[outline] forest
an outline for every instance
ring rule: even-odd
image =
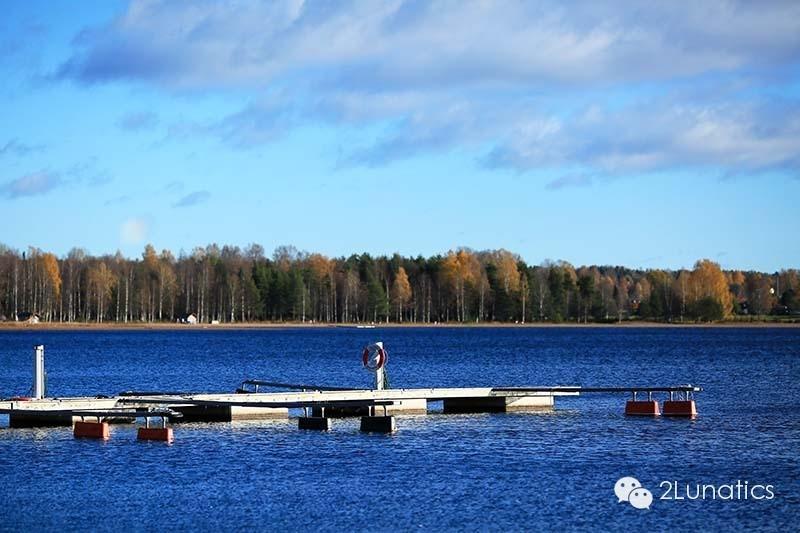
[[[268,258],[263,247],[254,243],[246,247],[209,245],[178,255],[146,245],[140,258],[128,258],[119,253],[95,257],[76,247],[63,257],[32,247],[21,252],[0,244],[0,321],[39,320],[46,322],[144,323],[185,321],[191,314],[199,323],[290,322],[319,323],[524,323],[543,322],[606,323],[640,320],[667,322],[703,322],[774,317],[800,318],[800,278],[795,268],[773,273],[723,270],[713,261],[701,259],[689,270],[639,270],[616,266],[576,266],[563,261],[547,261],[539,265],[528,265],[517,255],[506,250],[476,251],[464,248],[431,257],[373,256],[365,254],[334,258],[281,245]]]

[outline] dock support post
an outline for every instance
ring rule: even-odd
[[[397,429],[396,424],[396,420],[394,416],[367,416],[361,418],[360,430],[363,432],[372,433],[394,433]]]
[[[311,416],[298,417],[298,429],[305,430],[313,430],[330,431],[332,428],[332,422],[331,418],[321,416],[319,417]]]

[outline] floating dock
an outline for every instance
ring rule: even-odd
[[[86,426],[86,418],[94,418],[97,424],[144,419],[148,430],[150,418],[161,418],[163,434],[172,439],[172,428],[166,428],[166,421],[228,421],[254,419],[288,418],[291,410],[303,410],[297,425],[302,429],[332,429],[331,419],[344,416],[362,416],[362,431],[393,432],[396,428],[395,415],[427,414],[432,402],[441,402],[441,413],[502,413],[520,411],[553,410],[557,397],[591,394],[630,394],[625,410],[625,415],[658,416],[662,414],[654,394],[664,395],[664,415],[694,417],[697,413],[693,395],[703,389],[693,385],[626,387],[541,386],[523,387],[409,388],[384,388],[386,355],[381,344],[376,342],[377,350],[373,353],[366,347],[363,359],[364,367],[376,373],[376,387],[372,389],[352,389],[328,386],[296,384],[246,379],[234,393],[139,392],[130,391],[111,397],[47,398],[44,389],[44,347],[36,346],[34,354],[34,397],[0,399],[0,413],[9,414],[9,427],[69,426],[82,421],[81,436],[99,435],[107,439],[107,428]],[[264,393],[264,389],[282,389]],[[146,430],[145,435],[155,434]]]

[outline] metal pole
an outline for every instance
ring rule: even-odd
[[[382,365],[381,367],[375,370],[375,386],[376,390],[384,390],[385,384],[385,369]],[[383,342],[376,342],[375,345],[379,351],[383,351]],[[383,362],[385,365],[385,358]]]
[[[34,368],[33,397],[36,399],[40,399],[44,398],[45,392],[44,349],[44,345],[38,345],[34,347]]]

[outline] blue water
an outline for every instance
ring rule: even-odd
[[[332,432],[298,431],[295,420],[176,425],[174,444],[136,442],[134,426],[114,425],[108,442],[74,439],[69,428],[7,429],[7,418],[0,416],[0,531],[66,531],[354,530],[665,530],[674,528],[788,530],[800,524],[800,403],[796,389],[800,371],[800,329],[614,329],[595,328],[401,329],[350,330],[321,329],[142,331],[0,331],[0,396],[23,395],[30,389],[32,345],[45,343],[50,395],[112,394],[131,389],[230,391],[245,377],[367,387],[372,377],[360,367],[359,349],[370,341],[382,339],[390,352],[389,375],[393,386],[586,385],[632,385],[699,384],[706,390],[698,396],[698,419],[626,418],[623,414],[625,396],[612,395],[560,398],[552,413],[411,416],[398,418],[399,431],[392,436],[360,434],[357,419],[335,420]],[[719,486],[740,483],[772,485],[775,497],[768,500],[660,500],[668,482],[674,480],[683,494],[701,484]],[[616,500],[612,487],[621,476],[636,476],[657,498],[647,511]]]

